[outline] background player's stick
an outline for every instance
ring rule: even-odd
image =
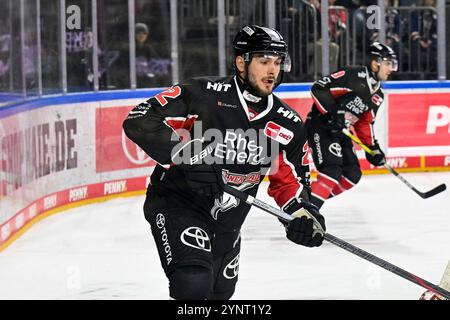
[[[428,290],[438,294],[450,300],[450,292],[400,268],[367,252],[328,233],[325,232],[324,239],[333,244],[372,263],[377,265],[387,270]],[[224,191],[238,198],[250,205],[254,206],[287,222],[293,219],[290,215],[274,207],[247,194],[228,185],[224,185]]]
[[[397,177],[405,184],[416,193],[420,196],[425,199],[435,195],[446,190],[446,184],[441,184],[430,190],[426,192],[421,192],[412,185],[393,168],[389,164],[385,163],[384,166],[393,174]],[[371,155],[374,155],[374,153],[371,149],[361,142],[361,140],[354,135],[347,129],[343,129],[342,132],[361,147],[365,151]]]

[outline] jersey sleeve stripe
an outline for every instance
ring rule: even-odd
[[[314,103],[320,112],[320,113],[325,114],[328,112],[322,105],[312,92],[311,93],[312,98],[314,102]]]
[[[270,174],[269,177],[270,182],[268,192],[269,196],[273,197],[278,205],[282,208],[289,201],[295,197],[299,197],[303,189],[303,185],[301,184],[294,165],[289,161],[287,159],[285,151],[279,154],[278,161],[278,169],[275,174]]]

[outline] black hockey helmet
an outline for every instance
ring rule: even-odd
[[[234,57],[242,56],[247,65],[250,63],[254,54],[271,54],[280,56],[282,59],[282,63],[279,78],[276,87],[283,81],[284,72],[290,72],[291,66],[291,61],[288,52],[288,47],[281,34],[274,29],[269,28],[256,25],[244,26],[236,35],[233,42]],[[237,70],[236,65],[235,68]]]
[[[283,66],[282,71],[286,72],[290,72],[290,60],[288,57],[288,50],[287,45],[282,36],[279,32],[273,29],[254,25],[243,27],[235,36],[233,43],[234,56],[244,55],[244,59],[246,62],[250,62],[252,54],[259,53],[271,53],[279,55],[283,58]]]
[[[397,57],[393,49],[390,47],[386,45],[379,42],[374,42],[369,46],[369,51],[370,61],[375,60],[377,60],[380,64],[382,60],[383,61],[392,61],[392,65],[395,72],[398,68],[398,62]]]

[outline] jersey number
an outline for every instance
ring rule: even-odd
[[[329,83],[331,83],[331,79],[328,77],[324,77],[321,79],[316,81],[323,86],[325,86]]]
[[[164,106],[169,103],[168,102],[166,98],[174,99],[181,95],[181,89],[179,86],[175,86],[170,88],[154,96],[156,100],[160,103],[161,106]]]

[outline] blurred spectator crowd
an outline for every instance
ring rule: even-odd
[[[377,0],[329,0],[329,21],[327,26],[329,33],[329,55],[330,71],[346,65],[366,64],[367,47],[374,41],[380,41],[379,23],[383,23],[385,31],[385,43],[393,48],[398,57],[400,65],[400,72],[395,75],[395,79],[412,80],[437,79],[437,27],[436,0],[385,0],[385,21],[376,21]],[[299,45],[300,49],[290,47],[299,67],[296,74],[292,75],[294,78],[302,74],[309,78],[313,70],[317,73],[321,74],[321,35],[320,0],[297,1],[293,0],[288,7],[283,32],[288,35],[289,44],[293,39],[301,37],[298,30],[306,29],[308,25],[317,24],[317,31],[303,36],[304,40]],[[310,67],[314,62],[315,68]]]
[[[130,59],[128,0],[98,0],[98,81],[101,90],[130,88],[130,61],[135,61],[136,88],[165,87],[172,83],[173,54],[175,49],[171,47],[170,1],[161,0],[135,0],[135,58]],[[437,27],[436,0],[385,0],[385,19],[384,24],[386,44],[392,47],[398,55],[400,71],[396,77],[403,80],[437,79]],[[205,0],[179,0],[178,13],[178,52],[179,81],[192,76],[219,75],[218,61],[217,2]],[[287,78],[288,82],[314,81],[322,73],[320,0],[278,0],[276,4],[276,25],[288,42],[290,54],[293,61],[293,69]],[[0,5],[0,92],[20,92],[25,85],[28,91],[37,87],[37,47],[36,20],[26,22],[23,34],[20,26],[19,1],[2,1]],[[342,66],[364,64],[368,45],[381,37],[372,11],[378,0],[329,0],[329,54],[330,72]],[[76,5],[82,12],[81,27],[77,29],[66,28],[67,82],[69,91],[92,90],[94,81],[93,62],[93,38],[91,10],[91,0],[66,0],[66,5]],[[58,19],[59,8],[44,1],[41,5],[41,74],[44,93],[51,93],[61,87],[61,51]],[[256,0],[225,0],[226,67],[228,73],[232,72],[232,59],[230,43],[235,32],[246,24],[266,25],[266,1]],[[31,17],[35,9],[27,6],[25,13]]]

